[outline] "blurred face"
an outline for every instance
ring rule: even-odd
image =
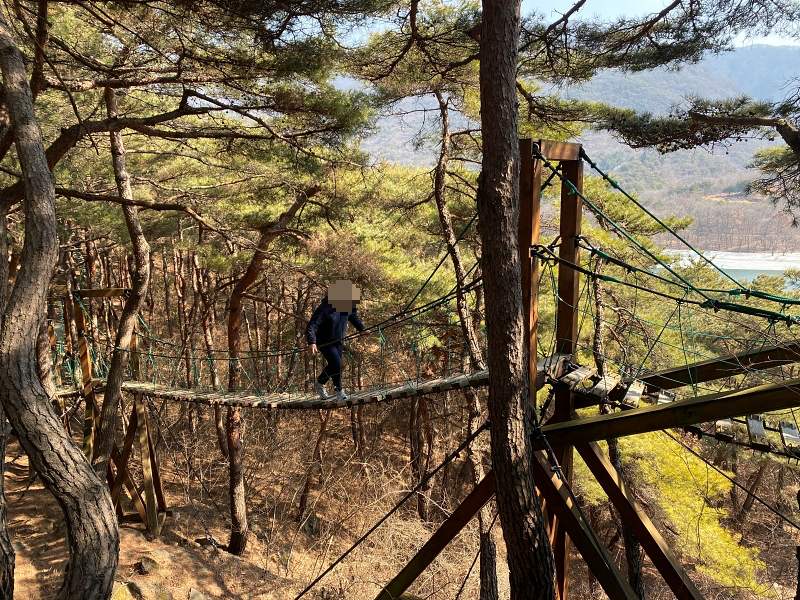
[[[349,280],[336,280],[334,283],[330,284],[327,291],[328,301],[331,306],[338,312],[350,312],[360,303],[361,297],[361,290]]]

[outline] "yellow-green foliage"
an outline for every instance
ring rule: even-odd
[[[730,490],[732,483],[661,432],[655,432],[619,439],[620,451],[626,468],[630,470],[638,482],[651,490],[647,498],[657,506],[657,510],[679,535],[678,550],[684,564],[695,562],[697,571],[710,577],[733,592],[747,590],[759,595],[768,594],[769,588],[756,582],[756,573],[766,566],[758,557],[758,549],[740,546],[740,536],[729,531],[720,523],[727,515],[725,510],[711,506]],[[605,501],[606,497],[581,460],[576,456],[575,474],[585,501],[595,504]]]

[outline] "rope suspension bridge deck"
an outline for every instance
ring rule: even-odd
[[[260,396],[247,392],[207,392],[190,389],[174,389],[143,382],[130,381],[123,383],[122,390],[134,394],[140,394],[159,399],[190,402],[206,405],[217,405],[272,409],[332,409],[362,405],[471,387],[482,387],[488,385],[488,370],[484,370],[466,374],[462,374],[420,382],[412,382],[385,389],[350,393],[346,401],[333,396],[326,400],[316,394],[300,395],[285,393]]]

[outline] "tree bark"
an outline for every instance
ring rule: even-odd
[[[0,399],[21,443],[46,487],[55,497],[65,514],[70,560],[58,598],[104,599],[110,597],[119,551],[119,537],[116,519],[107,488],[94,472],[79,449],[69,437],[51,408],[35,368],[35,346],[39,326],[45,312],[47,288],[58,254],[54,183],[47,164],[40,130],[34,113],[32,97],[21,54],[2,13],[0,13],[0,62],[21,170],[24,174],[25,239],[19,273],[2,317],[0,332],[0,389],[5,390]]]
[[[221,391],[222,387],[212,349],[214,345],[213,336],[214,318],[213,303],[209,295],[209,291],[212,287],[211,277],[207,270],[200,267],[199,262],[195,254],[195,268],[198,272],[200,299],[203,305],[203,315],[202,320],[204,339],[208,358],[212,389]],[[223,417],[223,408],[218,405],[214,405],[214,420],[220,452],[225,459],[229,459],[229,453],[227,443],[227,439]]]
[[[511,599],[519,600],[536,599],[551,600],[555,598],[555,563],[540,505],[537,499],[531,468],[532,453],[526,424],[530,417],[528,361],[524,327],[518,233],[520,168],[516,87],[517,49],[520,21],[518,0],[483,0],[483,17],[481,33],[480,88],[483,141],[483,166],[478,196],[488,342],[488,366],[492,375],[489,387],[489,406],[493,463],[496,480],[497,503],[508,554]]]
[[[228,335],[229,365],[228,387],[232,390],[238,388],[240,384],[241,374],[238,362],[241,348],[241,318],[244,294],[259,276],[266,252],[273,240],[281,234],[308,198],[320,192],[322,187],[315,185],[298,195],[288,210],[279,217],[276,223],[266,226],[262,229],[256,250],[244,274],[234,286],[231,295],[227,331]],[[226,428],[229,456],[229,494],[231,514],[231,534],[227,550],[233,554],[242,555],[246,547],[248,531],[243,470],[243,425],[240,407],[229,407],[226,422]]]
[[[130,345],[137,319],[148,290],[150,278],[150,247],[144,236],[138,213],[138,208],[133,206],[122,206],[126,224],[131,241],[135,266],[131,292],[125,303],[115,337],[115,345],[108,374],[100,418],[100,426],[96,436],[93,459],[94,469],[104,479],[108,471],[111,454],[115,439],[116,417],[122,394],[121,388],[125,371],[130,361]],[[126,156],[121,133],[113,131],[110,135],[112,160],[116,183],[119,195],[127,200],[133,198],[126,162]],[[118,113],[115,90],[107,87],[104,93],[108,117],[116,118]]]
[[[0,402],[0,598],[13,598],[14,582],[15,554],[8,530],[7,515],[7,503],[4,491],[4,465],[7,437],[11,430]],[[5,310],[7,295],[8,271],[7,233],[6,208],[0,203],[0,324]]]
[[[311,461],[305,477],[303,488],[299,501],[297,520],[302,523],[307,516],[308,498],[309,498],[313,475],[317,468],[322,468],[321,455],[321,449],[329,419],[331,414],[331,410],[321,411],[318,411],[320,422],[320,427],[312,454]]]
[[[754,502],[754,497],[760,485],[767,467],[771,461],[767,460],[762,460],[756,475],[753,480],[749,488],[749,493],[746,498],[738,515],[737,520],[744,529],[744,519],[748,512],[749,513],[753,506]]]

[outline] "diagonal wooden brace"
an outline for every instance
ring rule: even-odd
[[[627,487],[599,445],[595,441],[574,446],[582,458],[620,514],[624,523],[630,528],[678,600],[702,600],[703,596],[691,581],[674,554],[654,526],[631,492]]]
[[[638,600],[637,596],[608,553],[600,544],[588,524],[581,517],[564,484],[552,469],[546,454],[542,451],[534,451],[532,465],[535,482],[547,502],[548,509],[558,518],[558,527],[563,528],[608,596],[612,600]]]
[[[467,524],[493,496],[495,492],[495,476],[491,470],[472,491],[445,522],[441,525],[430,539],[417,553],[392,581],[386,585],[375,600],[395,600],[401,596],[445,547]]]

